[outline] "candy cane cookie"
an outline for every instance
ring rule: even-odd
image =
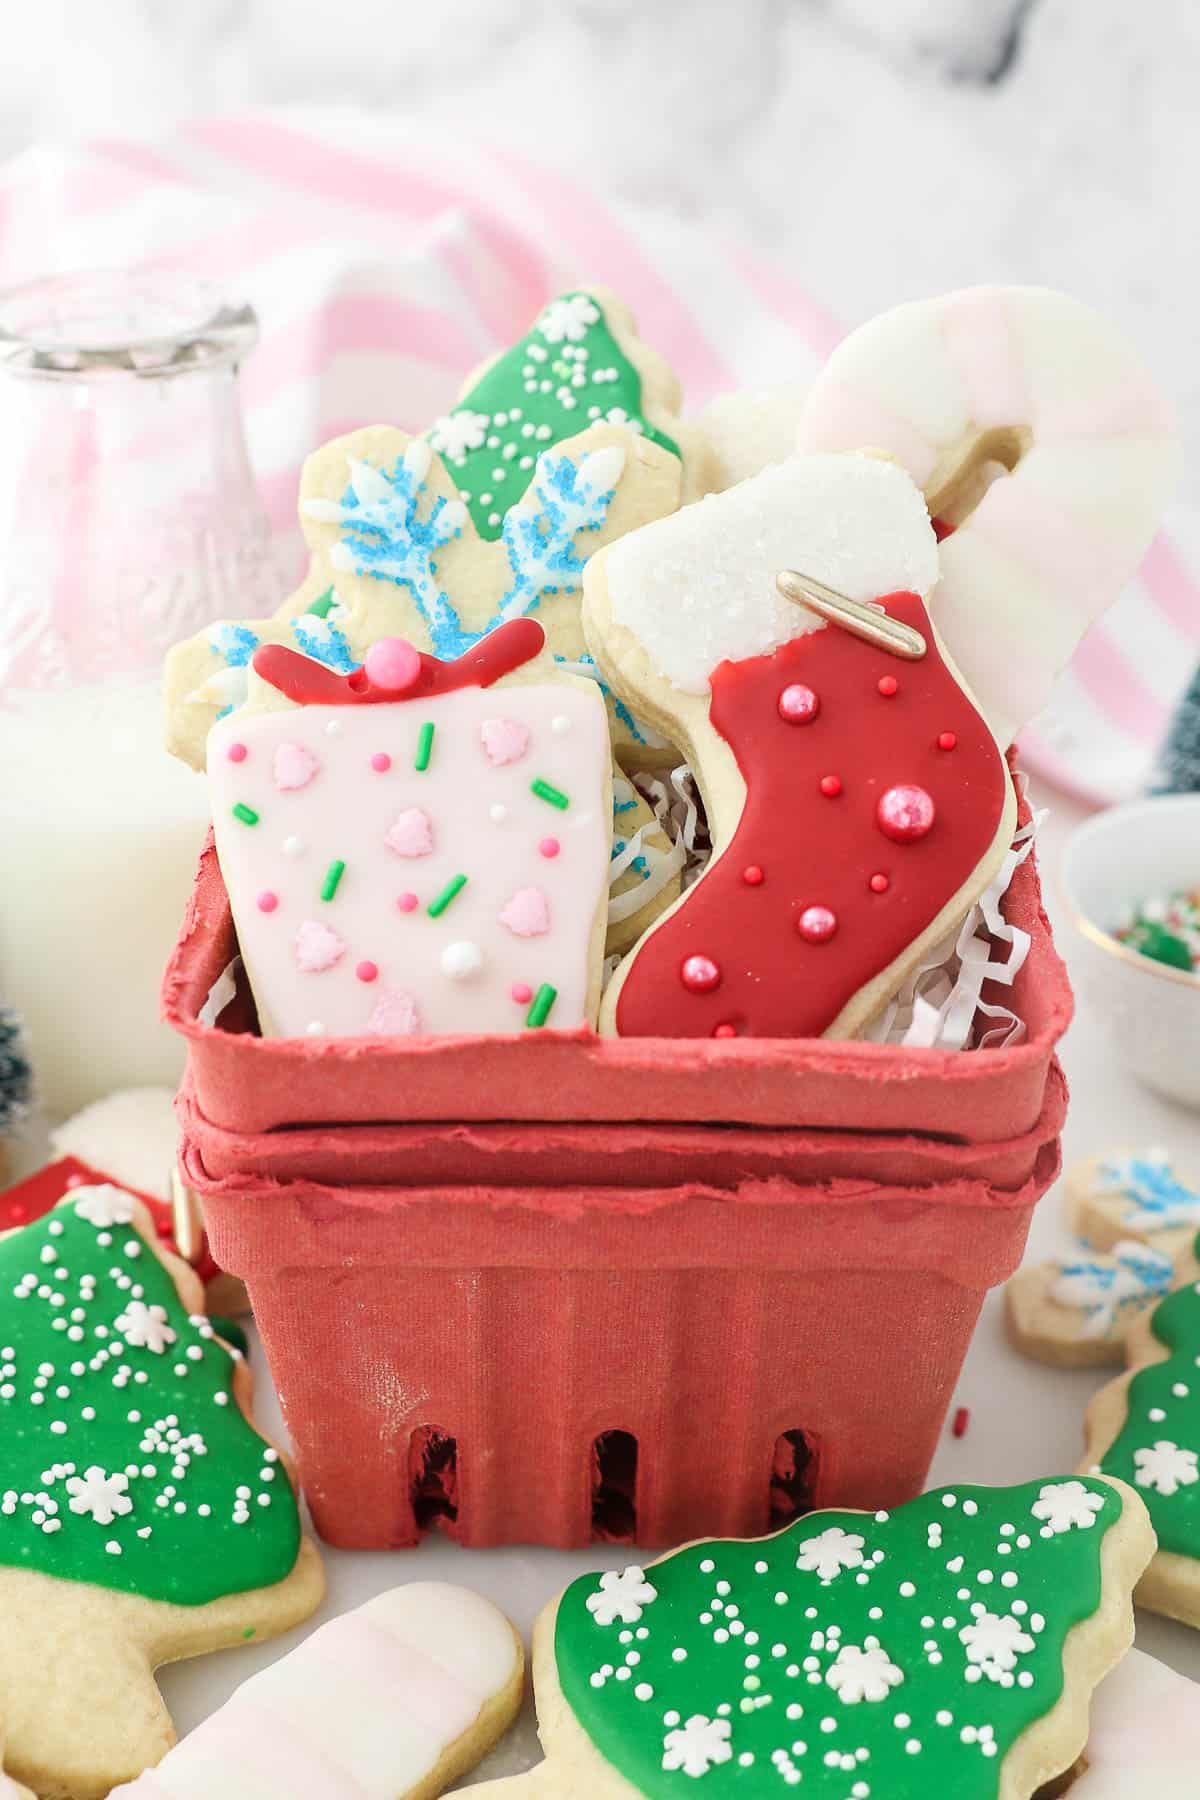
[[[678,1795],[773,1799],[791,1788],[815,1800],[1024,1800],[1072,1766],[1086,1742],[1090,1694],[1133,1641],[1131,1589],[1153,1548],[1144,1508],[1127,1487],[1099,1480],[1057,1479],[1008,1488],[960,1487],[934,1492],[888,1513],[824,1512],[803,1517],[775,1536],[753,1540],[701,1540],[648,1565],[579,1578],[539,1617],[533,1637],[534,1688],[546,1761],[531,1773],[489,1786],[480,1800],[586,1795],[592,1800],[668,1800]]]
[[[796,456],[740,485],[642,529],[592,560],[585,575],[585,624],[595,657],[612,686],[687,752],[705,801],[715,853],[703,873],[621,964],[604,997],[600,1029],[626,1036],[852,1036],[886,1004],[924,952],[959,921],[996,872],[1012,840],[1016,802],[1002,753],[943,648],[926,603],[938,577],[937,546],[920,492],[902,468],[869,455]],[[775,578],[791,569],[861,605],[869,626],[848,629],[783,596]],[[903,656],[858,634],[879,630],[909,647]]]
[[[1168,408],[1139,358],[1107,321],[1068,296],[1034,287],[980,287],[902,306],[871,320],[844,340],[817,377],[803,410],[796,442],[806,452],[878,447],[894,456],[921,486],[943,537],[937,603],[938,630],[1003,745],[1047,702],[1053,682],[1083,636],[1135,572],[1170,496],[1178,465],[1179,441]]]
[[[319,1800],[431,1800],[481,1760],[509,1727],[521,1706],[524,1660],[520,1641],[506,1617],[492,1603],[465,1589],[438,1582],[415,1582],[379,1595],[354,1611],[324,1625],[288,1656],[253,1677],[151,1770],[115,1792],[129,1800]]]

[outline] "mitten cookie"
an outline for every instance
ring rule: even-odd
[[[1134,1484],[1146,1504],[1158,1539],[1158,1552],[1136,1591],[1139,1604],[1200,1629],[1200,1242],[1180,1264],[1177,1289],[1130,1333],[1125,1347],[1131,1370],[1099,1391],[1086,1414],[1087,1467]]]
[[[612,685],[685,749],[704,796],[714,853],[703,874],[620,966],[604,997],[601,1028],[629,1036],[853,1036],[886,1003],[924,952],[958,922],[998,869],[1013,835],[1016,802],[1001,751],[941,647],[924,602],[938,577],[936,544],[920,494],[902,469],[866,455],[798,457],[623,540],[588,565],[584,621],[596,658]],[[775,575],[790,568],[872,608],[920,655],[905,659],[781,596]]]
[[[1121,1241],[1110,1254],[1083,1248],[1069,1260],[1047,1262],[1022,1268],[1008,1283],[1005,1292],[1006,1316],[1010,1337],[1018,1349],[1037,1360],[1061,1367],[1099,1366],[1123,1363],[1126,1334],[1170,1289],[1173,1271],[1172,1258],[1137,1241]]]
[[[1068,1216],[1073,1230],[1086,1241],[1106,1251],[1122,1239],[1136,1240],[1172,1257],[1189,1249],[1200,1224],[1200,1191],[1177,1171],[1168,1152],[1158,1147],[1139,1151],[1119,1151],[1093,1157],[1074,1165],[1067,1173],[1065,1187]]]
[[[814,1800],[1024,1800],[1073,1763],[1085,1742],[1090,1691],[1132,1642],[1131,1588],[1154,1548],[1144,1509],[1122,1484],[1068,1479],[1003,1489],[957,1488],[933,1493],[889,1513],[825,1512],[802,1518],[774,1537],[748,1541],[702,1540],[647,1567],[582,1577],[541,1615],[534,1633],[534,1678],[545,1765],[503,1786],[565,1796],[776,1795],[791,1787]]]
[[[254,670],[285,711],[245,712],[214,727],[208,747],[216,846],[264,1036],[515,1032],[527,1026],[569,1029],[594,1020],[599,997],[606,914],[611,767],[604,707],[596,684],[535,661],[543,639],[537,622],[518,619],[495,630],[455,662],[445,663],[389,638],[372,647],[363,670],[346,679],[278,645],[257,651]]]
[[[878,446],[898,459],[924,491],[943,540],[936,606],[939,633],[1003,744],[1047,703],[1054,680],[1083,636],[1133,575],[1169,500],[1179,461],[1178,436],[1167,406],[1141,361],[1108,322],[1069,297],[1035,287],[980,287],[898,307],[867,323],[843,341],[817,376],[801,414],[796,447],[807,452]]]
[[[1195,1800],[1200,1779],[1200,1686],[1136,1649],[1131,1651],[1103,1681],[1095,1694],[1086,1753],[1086,1769],[1068,1789],[1070,1800],[1174,1800]]]
[[[94,1800],[161,1757],[175,1737],[152,1672],[160,1663],[275,1635],[310,1615],[322,1597],[323,1577],[316,1551],[303,1535],[287,1464],[249,1421],[249,1370],[218,1340],[200,1310],[203,1292],[193,1272],[158,1246],[147,1210],[113,1187],[79,1188],[47,1216],[0,1239],[0,1709],[9,1772],[44,1795]]]
[[[358,1609],[321,1627],[292,1653],[253,1677],[154,1768],[117,1793],[133,1800],[367,1800],[431,1800],[480,1761],[509,1727],[521,1707],[524,1660],[520,1640],[502,1612],[469,1590],[437,1582],[416,1582],[379,1595]]]

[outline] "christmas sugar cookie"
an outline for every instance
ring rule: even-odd
[[[1200,1780],[1200,1686],[1139,1651],[1133,1650],[1120,1662],[1095,1693],[1086,1753],[1086,1769],[1067,1790],[1071,1800],[1175,1800],[1195,1800]]]
[[[302,1530],[289,1472],[280,1454],[249,1422],[249,1371],[212,1332],[196,1275],[158,1246],[148,1212],[119,1189],[80,1188],[42,1219],[0,1239],[0,1705],[8,1771],[41,1794],[95,1800],[161,1757],[175,1737],[152,1673],[159,1663],[277,1635],[313,1612],[324,1590],[320,1561]]]
[[[1126,1347],[1130,1370],[1096,1394],[1086,1414],[1087,1467],[1132,1483],[1145,1501],[1158,1539],[1158,1551],[1137,1592],[1138,1604],[1200,1628],[1200,1242],[1197,1238],[1191,1253],[1182,1260],[1177,1286],[1129,1336]]]
[[[254,670],[263,688],[294,704],[281,711],[247,711],[217,725],[209,738],[209,770],[217,850],[264,1036],[396,1035],[576,1028],[596,1018],[605,935],[611,767],[604,707],[596,684],[537,661],[543,632],[532,619],[501,626],[454,662],[444,663],[392,638],[373,645],[363,670],[346,679],[278,645],[257,651]]]
[[[1003,755],[941,646],[925,602],[937,579],[937,548],[923,500],[909,477],[895,465],[866,455],[798,457],[629,537],[590,563],[586,579],[585,621],[595,656],[614,687],[686,751],[704,797],[715,853],[701,876],[626,958],[606,991],[601,1028],[628,1036],[852,1036],[883,1007],[924,952],[960,920],[997,870],[1013,837],[1015,801]],[[785,570],[835,591],[906,650],[901,655],[784,597],[776,578]]]
[[[1134,574],[1172,493],[1179,461],[1178,435],[1167,405],[1140,359],[1109,323],[1067,295],[1026,287],[979,287],[898,307],[865,324],[840,344],[812,386],[800,418],[796,447],[807,452],[876,446],[895,457],[923,489],[942,538],[936,615],[941,636],[1003,744],[1047,703],[1056,673],[1067,664],[1081,638]]]
[[[416,1582],[379,1595],[356,1610],[321,1627],[296,1650],[246,1682],[226,1705],[200,1725],[156,1766],[117,1793],[129,1800],[361,1800],[431,1800],[481,1760],[512,1723],[521,1705],[524,1661],[520,1641],[508,1620],[490,1602],[464,1589],[437,1582]]]
[[[774,1796],[792,1787],[813,1800],[1025,1800],[1075,1761],[1085,1741],[1090,1692],[1132,1641],[1131,1589],[1154,1547],[1143,1507],[1118,1483],[1066,1478],[1006,1489],[958,1488],[933,1493],[889,1513],[824,1512],[807,1516],[770,1539],[698,1541],[644,1568],[581,1577],[542,1614],[534,1634],[534,1681],[546,1764],[527,1779],[542,1794]]]
[[[1017,1348],[1035,1359],[1062,1367],[1100,1366],[1123,1363],[1126,1334],[1169,1291],[1174,1267],[1171,1257],[1138,1241],[1121,1241],[1108,1253],[1082,1248],[1071,1258],[1024,1267],[1006,1284],[1005,1301],[1009,1334]]]
[[[1152,1246],[1169,1257],[1188,1250],[1200,1225],[1200,1189],[1176,1167],[1167,1150],[1155,1146],[1144,1150],[1110,1152],[1073,1165],[1066,1177],[1067,1210],[1072,1228],[1088,1242],[1108,1250],[1120,1239],[1131,1239]]]

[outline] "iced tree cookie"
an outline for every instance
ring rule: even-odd
[[[1005,1292],[1006,1317],[1010,1337],[1018,1349],[1036,1359],[1062,1368],[1122,1364],[1127,1333],[1170,1289],[1174,1266],[1171,1257],[1138,1241],[1120,1241],[1109,1254],[1083,1247],[1071,1258],[1023,1267],[1008,1283]]]
[[[923,489],[942,538],[936,613],[940,634],[1003,745],[1047,703],[1054,680],[1083,636],[1134,573],[1171,496],[1179,461],[1178,435],[1170,411],[1142,362],[1108,322],[1070,297],[1035,287],[978,287],[898,307],[868,322],[841,342],[815,380],[801,414],[796,447],[806,452],[878,447],[895,457]]]
[[[1132,1641],[1131,1588],[1154,1548],[1144,1509],[1127,1487],[1098,1480],[1059,1479],[1004,1489],[973,1487],[938,1491],[888,1513],[823,1512],[803,1517],[776,1536],[755,1540],[701,1540],[647,1567],[581,1577],[539,1617],[534,1639],[534,1681],[546,1764],[505,1789],[595,1796],[776,1795],[792,1787],[815,1800],[1024,1800],[1075,1761],[1086,1738],[1090,1692]]]
[[[606,292],[576,290],[549,304],[526,337],[472,376],[458,405],[420,438],[378,426],[335,440],[308,459],[301,484],[301,516],[312,557],[308,580],[270,619],[220,623],[172,651],[166,674],[169,748],[201,768],[209,725],[246,695],[246,671],[259,642],[284,642],[346,675],[381,636],[401,635],[443,660],[455,659],[498,623],[535,612],[546,631],[549,652],[576,672],[592,673],[579,620],[581,569],[595,548],[705,492],[717,480],[705,439],[679,419],[680,387],[666,363],[639,339],[624,303]],[[640,797],[633,792],[615,821],[616,893],[641,892],[642,906],[614,927],[614,947],[623,947],[677,893],[680,858]],[[671,764],[675,754],[613,700],[610,723],[617,750],[636,764]]]
[[[247,1800],[429,1800],[479,1762],[508,1728],[521,1707],[524,1659],[520,1641],[506,1617],[488,1601],[465,1589],[438,1582],[414,1582],[379,1595],[359,1608],[322,1626],[297,1649],[246,1682],[219,1711],[206,1720],[152,1769],[117,1793],[129,1800]]]
[[[1130,1482],[1145,1500],[1158,1540],[1158,1552],[1137,1589],[1137,1603],[1200,1629],[1200,1241],[1197,1237],[1191,1253],[1181,1260],[1177,1287],[1128,1336],[1126,1347],[1130,1370],[1098,1392],[1086,1414],[1087,1468]]]
[[[248,1419],[249,1373],[201,1314],[202,1290],[196,1275],[158,1245],[148,1211],[112,1186],[80,1188],[43,1218],[0,1239],[0,1660],[0,1711],[9,1773],[46,1795],[95,1800],[164,1755],[175,1735],[151,1672],[162,1663],[275,1635],[308,1616],[322,1599],[323,1577],[316,1551],[303,1535],[288,1466]]]
[[[264,1036],[340,1036],[510,1032],[546,1026],[567,1030],[595,1021],[606,923],[611,764],[604,706],[595,683],[538,660],[543,631],[533,619],[500,626],[453,662],[442,662],[399,639],[379,640],[359,673],[344,678],[278,645],[257,651],[254,674],[285,710],[246,711],[215,726],[208,743],[216,846]]]
[[[1195,1800],[1200,1772],[1200,1686],[1143,1653],[1133,1649],[1103,1681],[1094,1698],[1084,1771],[1068,1789],[1070,1800],[1156,1800]]]
[[[1007,767],[991,732],[943,651],[925,603],[937,579],[937,546],[920,493],[901,468],[870,456],[800,456],[629,537],[590,562],[585,583],[585,622],[593,652],[612,685],[686,751],[704,798],[714,853],[704,872],[622,963],[604,996],[601,1028],[628,1036],[853,1036],[881,1009],[928,947],[954,926],[993,877],[1011,842],[1017,810]],[[788,569],[837,592],[908,649],[899,655],[783,596],[775,577]]]
[[[1068,1215],[1072,1227],[1083,1239],[1105,1251],[1122,1239],[1133,1239],[1172,1257],[1189,1249],[1200,1224],[1200,1189],[1177,1170],[1167,1150],[1153,1147],[1137,1151],[1117,1151],[1086,1159],[1068,1170],[1065,1186]]]

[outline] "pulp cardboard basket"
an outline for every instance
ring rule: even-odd
[[[1013,877],[1005,912],[1032,936],[1028,961],[1006,998],[1028,1027],[1019,1046],[957,1054],[832,1041],[602,1040],[588,1032],[426,1040],[261,1040],[244,981],[215,1010],[209,998],[237,956],[228,900],[210,844],[165,984],[165,1014],[189,1041],[189,1072],[180,1101],[185,1178],[201,1197],[216,1258],[246,1281],[317,1527],[333,1543],[367,1548],[410,1544],[436,1524],[471,1545],[526,1541],[566,1547],[602,1537],[659,1546],[707,1534],[757,1534],[812,1506],[886,1507],[920,1491],[984,1295],[1019,1265],[1034,1204],[1056,1175],[1065,1090],[1053,1049],[1071,1014],[1070,990],[1043,913],[1032,858]]]

